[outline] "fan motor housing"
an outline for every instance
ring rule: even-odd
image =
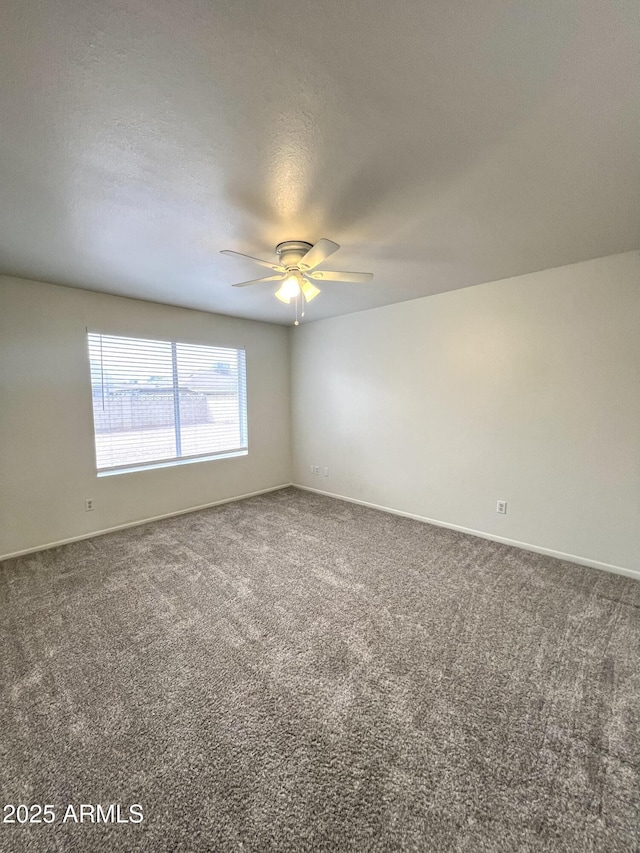
[[[286,241],[279,243],[276,247],[276,252],[282,265],[288,268],[296,266],[303,256],[312,248],[312,244],[304,241]]]

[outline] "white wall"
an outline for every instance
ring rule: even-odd
[[[40,283],[0,276],[0,555],[6,555],[143,519],[150,518],[273,487],[290,482],[289,340],[287,328]],[[116,334],[173,339],[231,347],[246,346],[247,369],[249,456],[137,472],[97,479],[95,471],[91,396],[85,327]],[[84,511],[84,498],[94,497],[95,509],[89,513]]]
[[[289,330],[292,338],[292,386],[295,483],[578,558],[585,562],[640,571],[640,256],[629,253],[300,326],[292,329],[0,276],[0,556],[290,482]],[[86,326],[125,335],[173,338],[247,348],[250,452],[248,456],[97,479],[95,474]],[[331,469],[329,478],[308,474],[311,463]],[[494,513],[497,498],[508,500],[507,516]],[[84,511],[84,497],[94,497],[96,508],[91,514]]]
[[[640,261],[638,253],[627,253],[300,326],[292,338],[292,386],[295,483],[358,500],[577,557],[584,562],[640,570]],[[309,474],[309,464],[330,467],[329,479]],[[495,514],[497,498],[509,501],[506,517]]]

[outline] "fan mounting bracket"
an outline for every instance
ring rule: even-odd
[[[276,252],[282,265],[286,268],[296,267],[298,263],[312,247],[312,244],[304,241],[286,241],[279,243],[276,247]]]

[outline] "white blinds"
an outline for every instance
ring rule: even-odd
[[[90,333],[88,337],[93,405],[97,471],[119,470],[149,464],[176,461],[187,458],[208,457],[247,450],[246,399],[246,370],[244,350],[112,336]]]

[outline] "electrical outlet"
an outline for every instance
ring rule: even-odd
[[[95,500],[87,498],[89,499],[85,499],[85,511],[90,512],[88,511],[93,511],[94,507],[94,501]]]
[[[324,477],[328,477],[329,475],[329,469],[328,467],[324,467],[323,470],[323,475]]]
[[[314,474],[314,465],[312,464],[308,467],[310,467],[310,473],[313,474]]]
[[[502,500],[497,500],[496,512],[500,514],[506,514],[507,512],[507,502]]]
[[[319,475],[320,472],[319,467],[320,466],[315,465],[314,468],[314,472],[312,472],[316,475]]]

